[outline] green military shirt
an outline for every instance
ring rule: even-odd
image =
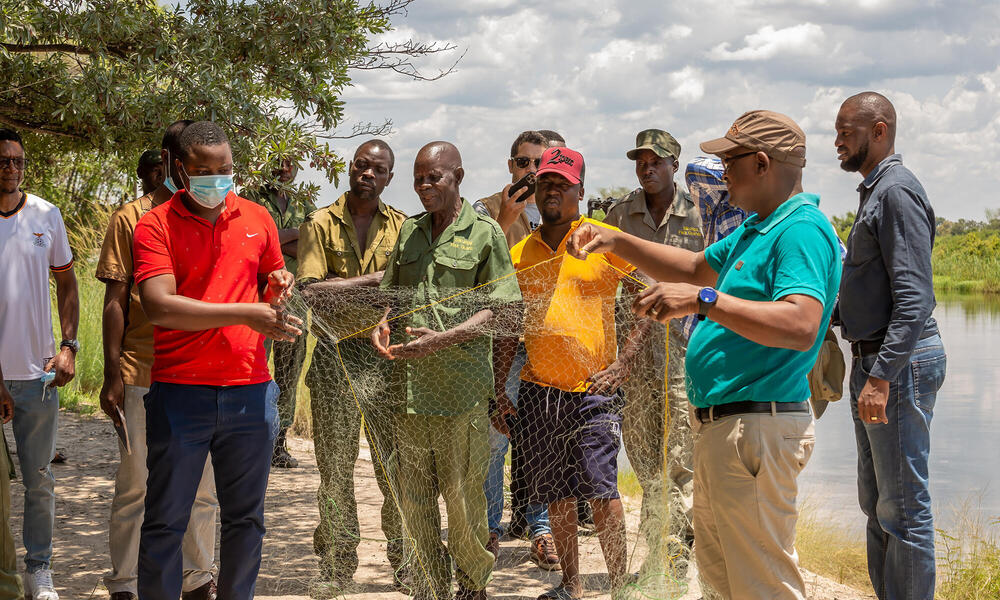
[[[277,191],[266,186],[246,193],[244,197],[249,200],[264,206],[274,221],[278,229],[298,229],[308,214],[316,210],[315,204],[310,199],[301,199],[295,196],[290,196],[286,210],[282,212],[279,207]],[[286,269],[294,274],[297,268],[297,258],[283,254]]]
[[[644,190],[639,188],[622,198],[610,208],[604,222],[643,239],[698,252],[704,249],[704,239],[701,229],[701,219],[699,211],[688,192],[675,184],[675,193],[673,201],[660,222],[656,224],[648,210]],[[692,316],[681,319],[672,319],[670,329],[672,336],[681,336],[676,339],[684,345],[696,321]]]
[[[346,192],[332,204],[309,214],[299,228],[300,234],[298,246],[299,261],[295,279],[301,283],[324,280],[329,277],[352,278],[385,270],[398,239],[401,226],[406,218],[405,214],[379,201],[377,211],[368,230],[368,238],[363,244],[358,240],[353,220],[347,207]],[[336,306],[333,301],[325,302],[321,298],[314,308],[323,321],[312,330],[319,337],[337,337],[346,336],[377,323],[383,314],[371,305],[341,304]]]
[[[423,213],[404,221],[397,247],[388,264],[381,286],[407,292],[394,306],[396,313],[403,312],[404,316],[391,322],[395,344],[405,340],[404,327],[425,327],[438,331],[450,329],[460,324],[482,309],[519,302],[521,297],[504,234],[498,224],[490,218],[476,213],[470,204],[463,199],[460,214],[435,240],[431,238],[431,213]],[[472,340],[443,349],[423,358],[402,361],[397,371],[398,383],[405,385],[407,412],[413,414],[440,415],[460,415],[488,402],[493,395],[492,336],[484,335]]]

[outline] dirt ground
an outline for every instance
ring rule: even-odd
[[[265,513],[267,530],[256,598],[275,600],[344,597],[354,600],[407,599],[405,595],[393,591],[384,543],[379,543],[378,513],[382,498],[376,485],[367,448],[363,448],[355,470],[359,515],[363,540],[359,549],[360,566],[355,577],[356,588],[336,593],[324,587],[312,549],[312,532],[318,518],[316,491],[319,479],[310,440],[290,439],[291,452],[301,461],[298,469],[273,469],[270,479]],[[53,466],[57,483],[56,519],[53,566],[57,589],[63,599],[109,598],[101,577],[109,570],[107,526],[118,454],[113,431],[102,416],[90,417],[62,411],[57,446],[66,451],[68,462]],[[559,583],[559,572],[545,573],[529,562],[526,542],[505,539],[489,591],[491,598],[530,599]],[[603,560],[596,537],[581,537],[581,566],[588,598],[608,598]],[[804,572],[812,600],[867,600],[873,597],[816,575]],[[19,553],[23,552],[20,540],[23,488],[18,481],[12,482],[12,526]],[[695,600],[701,596],[694,577],[681,600]],[[630,539],[634,539],[635,522],[630,522]],[[13,437],[7,425],[6,433],[13,449]]]

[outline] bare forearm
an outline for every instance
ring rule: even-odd
[[[288,228],[290,229],[280,229],[278,232],[279,241],[280,245],[284,246],[290,242],[297,242],[299,238],[299,229]]]
[[[494,313],[492,309],[483,309],[472,315],[469,319],[457,326],[441,333],[442,340],[444,347],[463,343],[478,337],[484,334],[484,327],[493,319]]]
[[[641,271],[658,281],[683,282],[706,286],[714,285],[718,276],[705,262],[702,253],[696,253],[688,250],[646,240],[626,234],[615,238],[614,254],[634,265]]]
[[[74,270],[70,270],[56,275],[56,287],[58,310],[60,321],[61,332],[63,339],[76,339],[79,321],[79,295],[77,282]]]
[[[384,270],[373,273],[351,278],[334,278],[307,284],[307,287],[315,292],[337,292],[359,287],[370,287],[379,285],[383,276]]]
[[[120,363],[121,347],[125,326],[125,311],[121,296],[124,294],[127,299],[127,284],[115,282],[106,285],[104,309],[102,315],[102,335],[104,359],[104,373],[106,378],[120,377]]]
[[[188,331],[198,331],[236,325],[246,325],[249,319],[244,309],[250,305],[239,303],[209,303],[179,295],[173,294],[154,299],[143,298],[147,316],[154,325],[169,329]]]
[[[716,305],[709,311],[708,318],[743,337],[764,346],[805,351],[811,348],[815,341],[819,328],[822,312],[822,305],[816,300],[803,296],[803,304],[807,304],[811,301],[816,306],[808,306],[785,300],[773,302],[762,302],[746,300],[720,293]]]
[[[493,361],[494,383],[495,393],[500,394],[506,392],[506,385],[507,375],[510,371],[516,353],[518,341],[516,337],[498,336],[494,336],[493,341]]]
[[[649,319],[643,318],[637,320],[633,328],[627,337],[618,358],[619,362],[630,367],[641,349],[645,344],[649,342],[655,322]]]

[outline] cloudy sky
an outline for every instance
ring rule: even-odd
[[[743,0],[687,2],[660,0],[590,0],[539,2],[508,0],[417,0],[386,39],[452,42],[465,54],[454,73],[437,82],[417,82],[389,73],[356,73],[354,85],[345,95],[349,123],[392,119],[394,131],[387,139],[397,153],[396,177],[383,198],[411,215],[420,210],[411,182],[413,156],[424,143],[438,138],[454,142],[462,153],[467,175],[461,191],[470,201],[493,193],[511,180],[505,165],[512,139],[524,129],[555,129],[586,157],[588,194],[606,186],[637,186],[632,163],[624,155],[639,130],[656,127],[670,131],[682,143],[681,165],[698,154],[697,142],[723,135],[734,119],[747,110],[765,108],[789,114],[807,133],[806,191],[820,193],[826,214],[842,214],[856,207],[859,175],[839,170],[833,143],[833,124],[839,104],[849,95],[871,88],[891,98],[900,117],[896,148],[924,184],[939,217],[983,219],[985,209],[1000,206],[1000,4],[994,1],[806,0]],[[425,73],[449,66],[459,55],[455,53],[420,62]],[[347,189],[324,182],[323,205]],[[358,139],[334,144],[349,158]]]

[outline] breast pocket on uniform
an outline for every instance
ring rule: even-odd
[[[450,288],[462,289],[472,287],[475,283],[476,268],[479,262],[475,256],[448,254],[435,255],[434,276],[436,287],[445,289]]]
[[[332,272],[342,277],[351,271],[351,266],[357,262],[356,254],[352,246],[348,243],[342,241],[334,244],[330,250],[329,259]]]

